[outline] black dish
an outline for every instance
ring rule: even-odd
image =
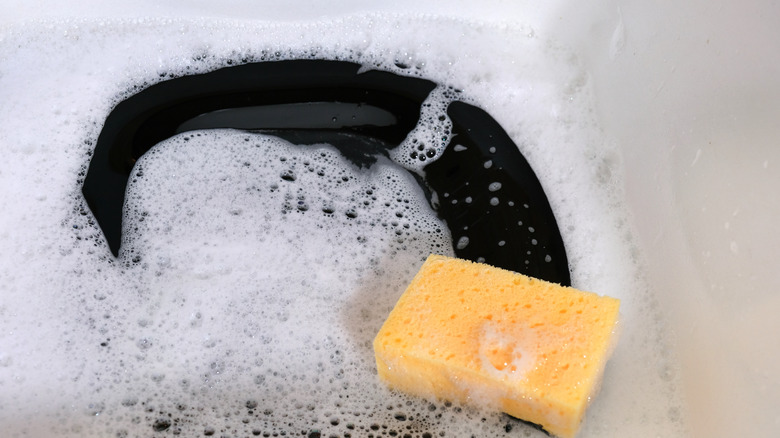
[[[120,249],[124,198],[129,176],[136,160],[158,143],[181,132],[213,128],[232,128],[275,135],[298,145],[330,143],[349,160],[361,166],[369,166],[400,144],[419,121],[421,105],[437,84],[427,80],[376,70],[359,73],[360,65],[348,62],[321,60],[290,60],[247,64],[223,68],[209,73],[173,78],[153,85],[119,103],[109,115],[99,136],[82,188],[86,200],[106,238],[110,250],[116,257]],[[564,244],[551,208],[537,177],[512,140],[495,120],[479,107],[455,100],[446,109],[454,127],[449,143],[439,157],[433,149],[420,151],[421,159],[427,162],[422,176],[414,174],[437,213],[445,221],[453,236],[456,256],[493,265],[565,285],[570,285],[570,274]],[[501,184],[499,201],[487,187],[496,182]],[[461,236],[469,236],[468,246],[456,245]],[[335,118],[347,112],[354,117]]]

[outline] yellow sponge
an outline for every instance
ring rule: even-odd
[[[565,438],[573,437],[578,429],[589,401],[597,387],[612,345],[618,316],[619,300],[573,289],[482,264],[431,254],[395,306],[374,340],[374,347],[378,374],[391,388],[430,399],[438,398],[489,407],[540,425],[550,433]]]

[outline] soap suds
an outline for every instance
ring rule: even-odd
[[[483,371],[494,377],[512,382],[521,380],[525,378],[525,374],[533,368],[537,362],[534,346],[536,337],[532,330],[525,328],[516,328],[514,332],[508,333],[503,332],[497,328],[495,323],[487,322],[483,325],[480,337],[479,357]]]
[[[440,117],[441,103],[454,94],[485,109],[504,127],[535,169],[551,201],[567,246],[575,286],[622,299],[623,337],[605,371],[602,393],[589,410],[581,437],[681,436],[685,427],[676,374],[657,304],[644,286],[621,201],[620,160],[594,120],[588,78],[568,51],[549,38],[519,26],[495,27],[434,17],[376,15],[302,24],[183,20],[84,21],[35,23],[8,28],[0,41],[0,143],[4,157],[0,170],[0,410],[5,437],[166,436],[378,435],[445,436],[544,435],[507,417],[443,403],[431,404],[387,391],[376,379],[370,341],[426,255],[479,236],[448,235],[405,169],[386,159],[367,169],[355,168],[330,147],[301,148],[270,137],[227,130],[182,134],[158,146],[135,167],[126,208],[124,253],[114,260],[79,191],[83,174],[104,119],[116,102],[167,78],[248,62],[312,57],[355,61],[365,66],[430,79],[442,85],[424,110],[421,126],[396,162],[415,171],[438,154],[449,133],[449,121]]]

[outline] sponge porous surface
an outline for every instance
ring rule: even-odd
[[[375,339],[374,346],[379,376],[390,386],[404,392],[430,398],[440,398],[487,406],[542,426],[549,432],[562,437],[570,437],[576,434],[588,403],[598,384],[613,343],[613,335],[618,318],[619,300],[558,285],[486,265],[433,254],[426,261],[396,305]]]

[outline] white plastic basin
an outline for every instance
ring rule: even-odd
[[[372,11],[405,12],[413,11],[477,20],[493,25],[517,22],[531,25],[540,34],[553,37],[573,48],[589,75],[594,91],[598,118],[607,138],[618,146],[625,180],[625,195],[650,284],[668,320],[681,370],[689,424],[694,437],[772,436],[780,432],[780,280],[777,265],[780,255],[780,235],[774,222],[780,215],[780,84],[780,4],[767,0],[744,3],[724,1],[654,2],[600,0],[596,2],[452,2],[429,4],[417,1],[375,2],[264,2],[234,1],[158,2],[140,0],[114,7],[93,0],[71,4],[36,0],[3,7],[0,27],[31,19],[146,17],[204,17],[267,20],[306,20]]]

